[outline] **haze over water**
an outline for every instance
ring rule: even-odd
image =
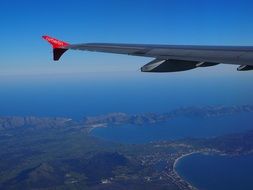
[[[15,115],[54,116],[65,116],[79,119],[84,116],[91,115],[105,114],[111,112],[141,113],[152,112],[156,112],[161,113],[182,107],[197,106],[236,105],[252,104],[253,91],[250,89],[253,76],[248,73],[243,74],[232,70],[230,74],[223,74],[222,67],[218,67],[210,70],[201,69],[194,71],[170,74],[154,74],[140,73],[139,71],[123,72],[80,73],[68,75],[58,74],[52,75],[4,76],[0,76],[1,94],[0,92],[1,115]]]

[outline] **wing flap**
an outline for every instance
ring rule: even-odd
[[[238,67],[237,70],[240,71],[249,71],[253,70],[253,66],[247,65],[242,65]]]
[[[174,72],[185,71],[197,68],[197,66],[196,66],[198,62],[190,61],[172,60],[166,60],[160,61],[162,60],[157,59],[143,66],[141,69],[142,72]]]

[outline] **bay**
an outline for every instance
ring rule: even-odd
[[[193,154],[188,156],[184,157],[177,162],[176,167],[177,172],[182,178],[190,183],[199,189],[210,190],[236,190],[240,189],[245,190],[253,190],[253,154],[250,155],[232,156],[206,155],[202,154]]]
[[[91,135],[104,139],[117,142],[126,143],[147,143],[152,141],[173,140],[181,139],[190,137],[191,138],[203,138],[220,136],[233,133],[245,132],[245,131],[253,129],[252,125],[253,119],[253,113],[245,113],[243,114],[239,114],[227,116],[212,117],[208,118],[196,117],[179,117],[168,121],[163,123],[149,124],[140,126],[132,125],[114,126],[110,126],[106,128],[96,128],[91,131]]]

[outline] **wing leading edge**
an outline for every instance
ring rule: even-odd
[[[244,71],[253,70],[253,46],[189,46],[163,45],[123,44],[101,43],[70,44],[56,39],[48,36],[43,36],[43,38],[49,42],[53,46],[54,59],[55,61],[59,60],[62,55],[69,49],[76,50],[110,53],[121,54],[136,56],[151,57],[155,59],[141,68],[141,72],[171,72],[184,71],[194,69],[200,67],[207,67],[217,65],[221,63],[228,64],[240,65],[237,70],[240,71]]]

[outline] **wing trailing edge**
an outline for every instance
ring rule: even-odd
[[[238,71],[249,71],[253,70],[253,66],[247,65],[242,65],[238,67],[237,70]]]
[[[200,67],[208,67],[218,65],[219,63],[201,62],[193,61],[175,60],[172,59],[168,60],[164,60],[156,59],[143,66],[141,69],[142,72],[177,72],[191,70]]]

